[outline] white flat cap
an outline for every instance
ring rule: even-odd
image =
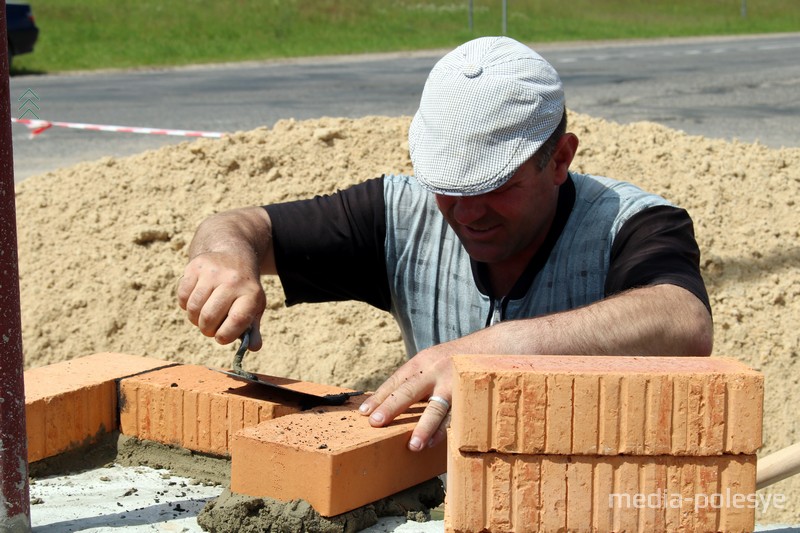
[[[486,193],[503,185],[542,145],[556,129],[564,111],[564,96],[561,81],[556,71],[545,59],[525,45],[507,37],[483,37],[465,43],[443,57],[433,68],[424,87],[419,109],[412,122],[409,132],[409,147],[416,179],[427,189],[437,194],[466,196]]]

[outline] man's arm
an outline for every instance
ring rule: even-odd
[[[703,303],[689,291],[675,285],[663,284],[634,289],[577,309],[532,319],[503,322],[488,330],[486,341],[489,345],[501,349],[500,353],[563,355],[620,355],[705,356],[711,354],[713,339],[713,328],[710,314]]]
[[[250,349],[259,350],[262,344],[259,328],[260,320],[266,306],[266,298],[259,278],[260,274],[276,274],[274,253],[272,245],[272,228],[268,212],[263,207],[251,207],[216,214],[200,224],[189,248],[190,260],[179,283],[177,294],[180,306],[185,310],[191,323],[197,326],[204,335],[215,338],[220,344],[228,344],[238,338],[248,327],[253,326]]]
[[[288,305],[296,303],[356,299],[386,310],[391,306],[383,247],[386,232],[382,178],[375,178],[335,193],[310,199],[235,210],[215,215],[204,221],[198,228],[189,249],[189,260],[178,288],[178,301],[192,322],[205,334],[224,344],[232,342],[249,326],[253,326],[250,347],[256,351],[263,344],[258,325],[267,303],[259,278],[261,274],[280,274]]]
[[[581,308],[540,317],[502,322],[464,337],[423,350],[394,373],[361,407],[362,414],[369,415],[372,426],[384,426],[415,402],[436,396],[452,400],[452,355],[478,353],[486,354],[597,355],[687,355],[704,356],[712,353],[713,329],[710,313],[702,302],[689,291],[675,285],[663,284],[628,291]],[[447,411],[439,402],[429,402],[409,441],[409,448],[415,451],[438,444],[445,437]]]

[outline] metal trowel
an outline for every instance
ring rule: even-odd
[[[362,395],[364,391],[347,392],[320,396],[295,390],[262,380],[256,375],[242,369],[243,359],[249,348],[251,331],[248,327],[241,337],[241,343],[234,357],[232,371],[216,370],[236,379],[260,385],[267,388],[272,395],[284,400],[298,403],[301,409],[305,410],[319,406],[335,406],[342,405],[351,397]]]

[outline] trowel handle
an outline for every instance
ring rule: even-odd
[[[249,379],[256,379],[255,375],[249,372],[243,370],[242,365],[244,355],[246,354],[249,347],[251,331],[252,325],[241,335],[241,343],[235,354],[233,364],[233,373]]]
[[[243,357],[245,352],[249,349],[250,338],[251,336],[252,326],[249,326],[242,334],[240,337],[241,343],[240,347],[237,351],[237,356],[240,351]]]

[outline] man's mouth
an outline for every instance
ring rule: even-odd
[[[471,226],[463,226],[465,232],[468,236],[473,237],[485,237],[490,235],[501,226],[499,225],[494,225],[490,226],[477,227]]]

